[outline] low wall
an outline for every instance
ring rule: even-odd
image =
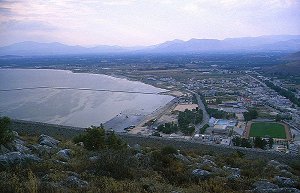
[[[247,148],[237,147],[218,145],[205,144],[198,141],[179,139],[173,139],[150,136],[135,135],[124,133],[118,133],[118,135],[130,145],[139,144],[143,146],[156,147],[154,148],[162,147],[167,145],[171,145],[179,149],[184,150],[192,150],[197,151],[202,153],[213,154],[217,154],[228,155],[237,151],[244,153],[248,158],[252,159],[256,159],[260,158],[269,160],[274,159],[285,162],[296,160],[300,160],[300,156],[290,154],[286,154],[278,152],[271,152],[258,149],[251,149]],[[44,134],[52,136],[58,139],[70,139],[79,134],[84,132],[83,128],[65,126],[35,122],[28,121],[12,120],[11,128],[21,134],[33,135],[37,135]]]

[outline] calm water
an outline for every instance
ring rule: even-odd
[[[146,115],[163,106],[174,98],[166,95],[152,95],[110,92],[102,92],[78,90],[59,90],[47,88],[48,89],[20,90],[16,91],[0,92],[0,116],[4,115],[18,119],[35,121],[58,124],[83,127],[87,127],[91,125],[98,125],[111,119],[121,113],[123,115]],[[102,75],[79,73],[73,73],[69,71],[57,70],[15,69],[0,69],[0,89],[9,89],[44,86],[51,87],[64,87],[81,88],[104,89],[130,91],[149,92],[160,92],[164,90],[139,82]]]

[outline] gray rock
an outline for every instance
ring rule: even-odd
[[[196,169],[192,171],[192,175],[193,175],[201,179],[206,179],[210,177],[211,176],[211,172],[204,170],[200,169]]]
[[[9,166],[22,164],[30,162],[37,162],[41,161],[41,159],[34,155],[28,154],[22,154],[19,152],[9,152],[11,153],[7,153],[0,156],[0,165],[5,166]]]
[[[226,166],[223,166],[223,170],[230,173],[230,174],[235,175],[240,175],[241,172],[239,168],[234,168]]]
[[[291,169],[288,165],[284,164],[282,164],[279,162],[275,160],[272,160],[268,162],[267,166],[272,167],[277,170],[279,171],[281,170],[285,170],[290,171]]]
[[[80,178],[80,175],[78,173],[71,171],[64,171],[64,173],[68,174],[70,176],[74,176],[78,178]]]
[[[207,159],[203,159],[202,163],[200,164],[204,167],[216,167],[217,166],[214,161]]]
[[[201,157],[204,161],[206,159],[210,160],[215,161],[215,158],[213,156],[209,155],[205,155]]]
[[[141,152],[141,146],[139,144],[135,144],[133,147],[134,150],[138,152]]]
[[[66,166],[70,165],[67,163],[67,162],[59,160],[55,160],[52,162]]]
[[[57,146],[60,141],[53,138],[49,136],[42,134],[41,136],[40,134],[39,140],[39,144],[42,145],[46,145],[50,147],[57,147]]]
[[[53,148],[46,145],[45,145],[36,144],[31,146],[30,147],[32,151],[33,152],[39,155],[40,156],[50,156],[56,152],[58,150],[55,148]]]
[[[19,138],[20,137],[18,133],[16,131],[12,131],[14,136],[17,138]]]
[[[282,187],[296,187],[297,183],[296,181],[290,178],[279,176],[275,176],[274,179],[275,183]]]
[[[187,164],[191,164],[192,163],[188,158],[181,154],[176,154],[178,155],[174,155],[177,159],[181,160],[183,163]]]
[[[226,178],[229,180],[234,181],[239,179],[242,177],[239,175],[234,174],[230,175]]]
[[[8,150],[5,146],[1,145],[0,148],[0,154],[4,154],[10,152],[9,149]]]
[[[14,143],[15,149],[17,151],[23,153],[29,153],[31,152],[29,148],[24,145],[26,142],[20,139],[15,139],[13,143]]]
[[[142,159],[144,155],[141,153],[137,153],[133,156],[138,159]]]
[[[295,177],[293,176],[295,175],[290,172],[286,170],[281,170],[280,172],[280,176],[292,178],[290,177]]]
[[[249,192],[258,193],[300,193],[300,190],[299,190],[295,188],[280,188],[276,189],[255,189]]]
[[[261,189],[259,190],[264,189],[278,189],[279,187],[279,186],[270,182],[266,180],[261,180],[256,182],[252,185],[256,188],[254,189]]]
[[[81,178],[79,178],[75,176],[68,176],[68,178],[66,179],[64,184],[68,187],[71,188],[86,188],[88,186],[88,182],[80,179]]]
[[[59,151],[56,153],[56,154],[60,160],[66,161],[70,159],[72,154],[72,151],[69,149],[63,149]]]
[[[99,156],[91,156],[93,157],[89,157],[89,160],[92,162],[96,162],[99,158]]]

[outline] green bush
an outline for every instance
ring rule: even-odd
[[[9,127],[11,123],[10,119],[7,117],[3,117],[1,118],[0,119],[0,145],[4,145],[10,142],[14,139],[14,136],[12,131],[10,127]]]
[[[178,154],[177,150],[172,146],[165,146],[165,147],[161,149],[161,153],[165,155],[172,154]]]
[[[83,143],[85,148],[89,150],[97,150],[106,148],[119,149],[126,147],[126,144],[113,132],[105,132],[105,130],[103,127],[99,127],[91,126],[92,127],[86,129],[86,132],[77,136],[73,139],[74,143],[84,142]]]

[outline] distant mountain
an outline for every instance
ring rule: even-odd
[[[234,38],[229,38],[224,40],[208,39],[192,39],[188,41],[180,41],[168,42],[167,46],[165,43],[164,43],[157,46],[152,49],[151,52],[201,52],[210,51],[208,52],[215,51],[296,51],[300,50],[300,35],[284,35],[282,36],[264,36],[256,37]]]
[[[125,47],[101,45],[95,47],[89,48],[81,46],[70,46],[55,42],[53,43],[39,43],[30,41],[18,43],[3,47],[0,47],[0,56],[9,55],[19,55],[23,56],[36,55],[56,55],[79,54],[90,54],[113,53],[137,52],[138,53],[185,53],[208,52],[219,52],[242,51],[272,51],[295,52],[300,50],[300,35],[278,35],[274,36],[245,37],[241,38],[230,38],[222,40],[212,39],[193,39],[186,41],[178,40],[168,41],[157,45],[141,47]]]
[[[25,41],[27,42],[16,43],[8,46],[2,47],[0,49],[0,55],[20,55],[24,56],[35,55],[57,55],[78,54],[88,54],[105,53],[122,52],[127,51],[126,49],[118,46],[107,46],[105,45],[88,48],[81,46],[71,46],[55,42],[53,43],[40,43],[29,41]]]
[[[292,54],[282,59],[284,59],[285,61],[289,61],[287,63],[274,66],[268,67],[267,67],[263,70],[267,73],[272,74],[289,75],[295,75],[299,76],[300,74],[300,51]]]

